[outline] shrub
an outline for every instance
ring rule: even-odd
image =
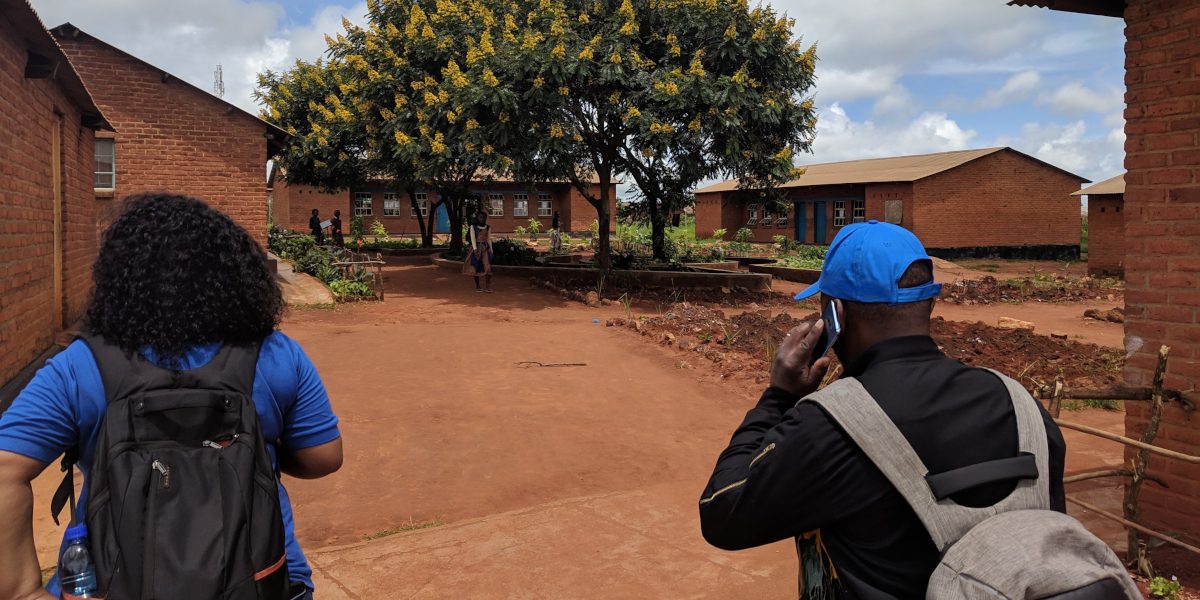
[[[726,228],[719,228],[714,230],[712,235],[712,239],[717,240],[723,240],[728,233]]]
[[[387,230],[383,223],[377,219],[374,219],[371,228],[372,236],[374,237],[376,242],[382,241],[386,241],[390,238]]]
[[[514,235],[523,236],[527,235],[527,231],[525,227],[521,226],[517,226],[514,230]]]
[[[492,264],[518,266],[532,266],[537,264],[536,259],[538,255],[537,251],[523,243],[510,240],[506,238],[502,238],[493,242],[492,246],[493,254]]]
[[[352,240],[360,240],[364,238],[364,229],[363,218],[359,215],[355,215],[351,218],[350,225],[350,232]]]
[[[344,280],[340,279],[336,279],[329,283],[329,287],[336,295],[344,297],[359,297],[374,296],[374,291],[369,284],[349,279]]]
[[[530,218],[527,229],[529,233],[535,236],[541,231],[541,224],[539,220],[535,218]]]
[[[735,241],[740,243],[747,244],[751,243],[753,240],[753,231],[744,227],[737,230],[735,234]]]

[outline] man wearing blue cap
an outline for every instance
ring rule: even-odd
[[[780,346],[772,368],[770,385],[723,450],[699,503],[704,539],[721,549],[736,550],[796,537],[798,547],[818,549],[826,575],[833,575],[833,595],[843,598],[920,598],[940,557],[931,537],[906,500],[844,430],[819,404],[799,400],[815,392],[833,358],[823,355],[826,324],[819,320],[794,328]],[[906,439],[932,475],[1018,455],[1017,422],[1009,392],[998,376],[946,357],[930,335],[931,312],[941,285],[934,282],[932,262],[918,239],[904,227],[871,221],[843,227],[830,246],[820,280],[797,296],[797,301],[821,293],[822,309],[836,311],[841,330],[831,348],[845,368],[843,378],[855,378]],[[1043,409],[1049,449],[1050,506],[1065,513],[1062,479],[1065,444],[1057,427]],[[948,497],[962,506],[985,507],[998,503],[1014,490],[1016,481],[997,481],[968,488]],[[802,575],[813,576],[808,556],[802,556]]]

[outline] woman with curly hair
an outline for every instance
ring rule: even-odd
[[[284,305],[279,287],[269,269],[265,253],[247,232],[226,215],[193,198],[166,194],[145,194],[128,198],[123,214],[106,230],[93,271],[94,287],[84,322],[87,335],[165,369],[179,372],[202,368],[225,347],[258,347],[251,398],[275,468],[296,478],[317,478],[336,472],[342,464],[342,445],[336,417],[318,373],[300,346],[277,329]],[[97,437],[108,405],[96,357],[88,343],[78,339],[40,369],[0,418],[0,569],[0,598],[43,599],[58,598],[58,583],[53,579],[44,591],[32,535],[30,482],[54,459],[70,449],[77,449],[85,482],[73,517],[82,523],[86,520],[89,472],[96,456]],[[290,503],[281,483],[278,494],[283,523],[286,564],[293,591],[288,597],[311,598],[311,570],[295,538]]]

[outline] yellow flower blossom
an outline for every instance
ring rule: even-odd
[[[579,58],[583,60],[592,60],[594,56],[592,47],[588,46],[583,49],[579,54]]]
[[[631,120],[640,116],[640,112],[635,106],[630,106],[627,110],[624,116],[625,120]]]
[[[473,119],[468,119],[465,125],[467,130],[474,130],[478,128],[479,124],[477,120]]]
[[[426,23],[421,30],[421,39],[436,39],[436,36],[432,28]]]
[[[701,62],[701,58],[698,53],[692,59],[689,67],[688,74],[697,77],[703,77],[707,74]]]
[[[745,150],[741,153],[743,157],[748,159],[753,157],[753,152],[749,150]]]
[[[498,79],[490,69],[486,68],[485,67],[483,75],[483,82],[490,87],[497,87],[500,83]]]
[[[701,121],[699,117],[692,120],[688,125],[689,131],[695,132],[699,132],[702,127]]]
[[[742,85],[746,84],[749,80],[749,76],[745,65],[732,76],[732,81],[738,84]]]
[[[548,133],[551,138],[561,138],[565,136],[565,132],[562,126],[557,123],[555,123],[550,126]]]
[[[575,132],[572,137],[573,141],[577,142],[581,142],[583,141],[583,137],[577,132]]]
[[[456,112],[452,110],[446,112],[446,118],[449,123],[455,123],[458,116]]]
[[[564,58],[566,54],[565,46],[562,42],[558,42],[553,48],[551,54],[556,58]]]
[[[738,34],[737,30],[736,25],[731,23],[724,33],[725,39],[730,40],[736,40]]]
[[[428,137],[430,131],[429,127],[425,125],[421,125],[418,129],[421,137]]]
[[[567,86],[563,86],[558,88],[558,93],[562,96],[569,96],[570,94],[570,90]]]
[[[482,152],[486,155],[491,155],[494,151],[494,150],[493,146],[489,145],[484,145],[482,148]]]
[[[533,88],[540,89],[545,84],[543,77],[537,76],[533,82]]]
[[[614,52],[609,59],[611,63],[616,64],[620,64],[622,61],[622,56],[618,53]]]
[[[621,99],[621,94],[619,91],[615,91],[609,96],[608,100],[609,104],[615,105],[619,103]]]
[[[586,12],[581,12],[578,17],[578,22],[582,24],[586,24],[590,22],[590,18]]]
[[[423,99],[426,106],[432,106],[437,104],[439,100],[437,94],[431,91],[425,90]]]
[[[490,32],[490,30],[485,30],[481,35],[479,42],[479,48],[482,53],[488,56],[494,55],[495,51]]]
[[[467,86],[469,82],[467,78],[460,68],[456,61],[451,60],[446,67],[442,69],[442,73],[446,80],[455,88],[462,88]]]
[[[677,96],[680,92],[678,85],[673,81],[659,81],[654,84],[655,90],[668,96],[672,97]]]
[[[765,40],[766,36],[766,29],[759,27],[761,28],[756,29],[752,35],[752,40],[757,41],[761,41]]]
[[[620,34],[626,36],[633,36],[636,32],[636,26],[633,20],[627,20],[622,26],[619,31]]]
[[[436,154],[440,154],[446,151],[447,147],[444,141],[444,135],[440,131],[431,142],[430,145],[430,150]]]
[[[401,146],[405,146],[409,145],[412,141],[410,137],[400,130],[396,130],[394,133],[394,138],[397,144]]]

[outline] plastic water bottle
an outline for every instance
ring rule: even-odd
[[[68,528],[66,534],[66,544],[59,561],[58,577],[64,600],[99,598],[95,568],[88,545],[88,533],[86,524],[79,524]]]

